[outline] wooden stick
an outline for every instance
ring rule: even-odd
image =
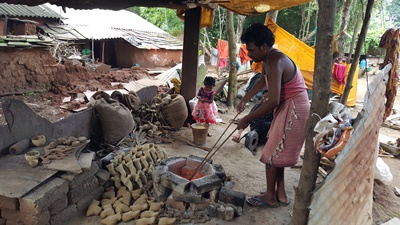
[[[173,135],[173,137],[174,139],[182,142],[190,146],[196,147],[206,151],[209,152],[211,151],[211,149],[207,147],[197,145],[192,142],[193,141],[188,140],[185,138],[178,135]]]

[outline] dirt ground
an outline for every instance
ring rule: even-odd
[[[257,195],[261,189],[265,188],[265,182],[264,165],[258,161],[263,147],[259,147],[255,155],[244,146],[244,139],[239,143],[235,143],[229,139],[213,157],[215,163],[222,164],[233,185],[233,189],[239,191],[246,193],[247,196]],[[243,211],[243,215],[230,222],[216,219],[215,218],[205,224],[211,225],[238,224],[270,224],[272,225],[289,224],[292,216],[292,210],[294,199],[294,187],[297,186],[301,169],[299,168],[287,168],[285,172],[286,186],[288,197],[291,202],[289,206],[284,206],[272,209],[266,208],[257,208],[245,206]],[[392,186],[396,186],[400,188],[400,172],[399,159],[395,158],[384,158],[384,161],[389,165],[394,178],[390,184],[390,188],[384,185],[380,185],[374,193],[377,196],[385,196],[386,198],[377,198],[381,203],[378,207],[374,207],[375,212],[374,217],[375,224],[379,224],[390,219],[394,216],[400,216],[400,208],[396,205],[400,205],[400,198],[393,195]],[[69,111],[63,110],[58,107],[61,103],[59,98],[50,92],[45,93],[35,93],[16,96],[11,96],[0,98],[0,105],[4,98],[15,97],[23,100],[29,104],[39,114],[53,122],[72,113]],[[203,157],[208,153],[201,149],[189,146],[178,141],[168,144],[161,144],[165,149],[169,156],[184,156],[195,155]],[[213,136],[207,138],[206,147],[211,147],[224,131],[235,114],[235,111],[229,111],[225,114],[219,114],[224,123],[217,124],[210,127],[210,132]],[[355,113],[360,110],[366,88],[367,80],[365,76],[359,79],[357,98],[358,105],[352,109]],[[100,217],[92,217],[88,218],[82,215],[77,215],[76,218],[71,218],[71,224],[87,224],[89,225],[100,224]],[[400,132],[386,128],[382,128],[381,133],[388,136],[396,138],[400,138]],[[191,128],[184,127],[176,133],[192,140]],[[400,99],[398,94],[395,106],[400,113]],[[0,124],[4,124],[4,116],[0,110]],[[397,206],[389,213],[384,208]],[[371,82],[374,75],[368,75],[368,81]],[[393,205],[386,202],[393,200],[398,203]],[[226,133],[233,130],[235,126],[233,124]],[[247,111],[252,107],[250,106]]]

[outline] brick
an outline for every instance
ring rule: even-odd
[[[161,181],[161,176],[166,173],[168,172],[168,167],[164,165],[158,165],[160,166],[156,166],[152,173],[153,182],[157,183]]]
[[[79,157],[78,161],[83,171],[90,171],[93,159],[94,159],[95,153],[93,152],[89,152],[91,153],[81,153]]]
[[[49,224],[50,216],[50,212],[47,210],[43,210],[41,213],[33,215],[33,214],[26,213],[16,210],[2,209],[1,214],[2,212],[1,216],[7,220],[6,223],[7,225],[10,223],[18,224],[19,223],[26,225],[47,225]]]
[[[4,196],[0,196],[0,208],[11,209],[15,210],[19,209],[19,203],[17,198],[9,198]]]
[[[187,204],[181,201],[179,201],[173,200],[171,196],[166,200],[166,206],[169,207],[183,211],[185,211],[187,208]]]
[[[96,173],[96,176],[98,180],[99,185],[103,186],[109,179],[110,178],[110,174],[107,170],[101,169],[100,171]]]
[[[203,158],[195,156],[190,156],[187,158],[187,162],[186,165],[192,168],[197,169],[200,165],[202,161]],[[210,170],[210,165],[209,161],[206,161],[205,164],[202,165],[201,170],[205,172],[203,173],[211,174],[212,172],[211,168]]]
[[[38,214],[49,207],[54,201],[60,198],[60,196],[66,195],[68,191],[68,183],[64,180],[60,178],[54,178],[41,185],[37,188],[27,195],[19,199],[20,208],[21,212],[25,213],[34,214]]]
[[[193,176],[193,175],[195,173],[196,169],[196,168],[188,166],[183,166],[181,170],[180,176],[188,180],[190,180],[191,177],[194,176],[193,177],[191,180],[193,180],[201,178],[205,176],[206,175],[204,171],[202,170],[197,171],[195,175]]]
[[[215,189],[219,189],[222,185],[222,181],[221,180],[218,176],[214,174],[215,175],[209,175],[199,179],[195,180],[192,181],[192,188],[199,194],[203,194],[203,193],[211,191]]]
[[[212,203],[208,209],[208,216],[211,217],[216,217],[218,216],[218,212],[217,207],[213,204]]]
[[[174,191],[172,193],[172,197],[174,200],[187,202],[188,203],[198,203],[206,201],[208,199],[202,198],[204,197],[200,194],[195,193],[194,191],[190,191],[182,194],[183,193],[179,193]]]
[[[200,157],[195,155],[191,155],[186,158],[194,161],[202,162],[204,159],[204,157]],[[206,163],[213,164],[213,160],[211,159],[209,159],[205,161],[208,162]]]
[[[77,187],[68,191],[68,201],[70,204],[74,204],[75,203],[84,197],[89,194],[93,191],[98,187],[98,181],[96,177],[94,175]]]
[[[78,212],[75,204],[71,205],[70,205],[62,211],[58,213],[58,214],[51,217],[50,222],[51,225],[63,225],[69,220],[72,218],[75,218]]]
[[[213,174],[216,174],[223,182],[226,178],[226,174],[224,168],[223,169],[222,165],[218,164],[213,164],[214,165],[211,165],[212,170],[213,168]]]
[[[209,208],[211,204],[209,200],[205,200],[207,201],[196,203],[190,203],[190,208],[194,211],[200,211],[205,210]]]
[[[153,183],[154,190],[154,194],[157,202],[166,201],[169,196],[171,195],[173,189],[165,187],[159,183]]]
[[[78,212],[86,212],[86,211],[88,207],[94,199],[99,199],[99,198],[104,191],[104,188],[101,186],[97,186],[96,188],[86,195],[76,203],[76,205]]]
[[[69,189],[74,189],[80,185],[91,177],[95,176],[95,175],[100,169],[97,164],[96,162],[92,162],[92,165],[90,170],[88,171],[84,171],[80,174],[79,175],[67,173],[68,174],[63,174],[61,177],[69,182]]]
[[[245,199],[246,195],[244,193],[240,192],[224,187],[222,187],[219,194],[219,197],[218,201],[219,201],[237,206],[243,207],[245,203]]]
[[[60,212],[67,207],[68,203],[68,200],[67,195],[62,195],[61,198],[53,202],[49,207],[50,215],[54,215]]]
[[[186,158],[182,157],[173,157],[171,158],[166,159],[162,161],[161,161],[160,165],[165,165],[167,166],[169,171],[175,174],[180,175],[180,171],[182,167],[186,166]]]
[[[170,172],[169,172],[161,176],[161,184],[166,187],[170,188],[175,191],[182,194],[189,190],[190,186],[190,181]]]

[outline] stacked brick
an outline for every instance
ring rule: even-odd
[[[12,49],[5,48],[0,51],[0,78],[2,81],[0,84],[0,94],[24,93],[32,91],[39,91],[48,90],[52,81],[63,79],[63,74],[65,74],[65,68],[61,65],[57,65],[55,60],[48,49],[43,48],[21,49],[19,52]]]
[[[104,171],[99,169],[96,163],[92,163],[91,169],[78,175],[68,174],[61,175],[61,177],[52,177],[41,184],[19,199],[15,198],[8,198],[4,196],[0,196],[0,225],[59,225],[63,224],[79,213],[83,214],[93,199],[98,198],[103,192],[104,179],[102,178]],[[96,178],[98,173],[101,178]]]
[[[162,161],[160,165],[156,167],[152,174],[154,190],[154,197],[159,201],[166,201],[166,211],[164,215],[171,217],[176,217],[180,223],[205,223],[212,217],[217,217],[221,219],[229,221],[233,220],[235,216],[241,216],[245,200],[245,194],[233,190],[224,186],[226,175],[222,166],[217,164],[212,164],[212,161],[206,162],[192,180],[189,180],[195,170],[204,159],[196,156],[190,156],[188,157],[173,157]]]

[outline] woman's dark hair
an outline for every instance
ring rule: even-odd
[[[205,77],[204,82],[203,81],[204,85],[211,86],[215,86],[215,82],[216,82],[215,78],[209,76]]]
[[[246,44],[253,43],[258,47],[259,47],[265,43],[270,47],[274,46],[275,41],[275,37],[271,30],[266,26],[261,23],[256,23],[249,26],[242,35],[241,38],[241,42]]]

